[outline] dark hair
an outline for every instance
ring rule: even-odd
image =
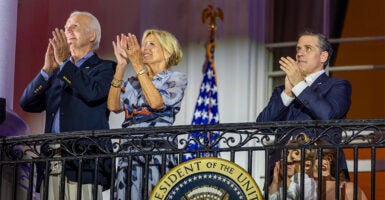
[[[316,33],[309,31],[305,31],[299,35],[299,38],[303,36],[314,36],[318,37],[318,47],[320,48],[321,52],[325,51],[328,52],[328,57],[323,67],[325,68],[329,63],[331,59],[331,57],[333,53],[333,49],[331,44],[326,36],[320,33]]]
[[[329,161],[331,161],[331,166],[330,173],[333,178],[336,178],[336,171],[337,165],[336,167],[337,159],[337,150],[334,148],[328,148],[327,146],[332,146],[331,143],[321,139],[320,139],[315,142],[314,143],[315,146],[324,146],[326,147],[321,148],[323,158],[324,157],[328,157],[333,158]],[[342,181],[346,180],[346,177],[343,171],[339,171],[339,175],[340,181]]]

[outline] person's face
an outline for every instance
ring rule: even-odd
[[[327,177],[331,175],[331,168],[332,156],[328,155],[324,155],[322,159],[322,168],[321,166],[322,171],[322,175],[323,177]],[[318,159],[316,159],[314,165],[313,176],[314,178],[318,178],[318,169],[319,171],[318,164]]]
[[[326,51],[322,52],[320,50],[318,43],[318,37],[316,36],[309,35],[305,35],[301,37],[300,37],[297,43],[296,52],[296,60],[300,69],[301,69],[302,73],[305,77],[309,75],[310,74],[320,71],[323,69],[323,65],[327,60],[328,53]]]
[[[289,149],[287,153],[287,176],[290,177],[294,175],[294,174],[299,172],[300,170],[300,165],[301,157],[300,159],[301,153],[301,151],[299,150],[293,149]],[[281,170],[282,168],[281,174],[283,174],[283,164],[281,160]]]
[[[159,42],[155,36],[151,34],[144,39],[142,44],[143,60],[144,63],[150,65],[160,65],[165,66],[166,64],[166,55],[164,55],[163,50]]]
[[[89,17],[85,15],[79,14],[75,15],[74,15],[67,20],[65,27],[65,32],[68,44],[73,48],[77,49],[81,48],[85,46],[89,46],[94,42],[96,38],[96,34],[94,31],[90,31],[89,29],[90,25],[91,22]]]

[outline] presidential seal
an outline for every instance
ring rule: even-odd
[[[198,158],[180,164],[172,169],[166,174],[161,179],[152,191],[150,199],[153,200],[215,200],[259,200],[263,199],[259,187],[251,176],[245,170],[235,163],[223,159],[210,157],[203,158]]]

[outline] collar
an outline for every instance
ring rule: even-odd
[[[321,71],[316,72],[309,75],[305,78],[305,80],[308,86],[311,86],[316,79],[324,73],[325,73],[325,70],[321,70]]]
[[[87,55],[77,61],[75,64],[77,67],[80,67],[84,62],[95,54],[93,51],[90,51]],[[73,62],[73,58],[71,57],[70,56],[70,61]]]
[[[171,75],[171,71],[168,70],[164,70],[166,71],[163,71],[159,73],[153,77],[153,80],[159,80],[169,77]]]

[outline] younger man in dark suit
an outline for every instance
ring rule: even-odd
[[[282,57],[279,61],[280,67],[286,74],[284,85],[275,88],[268,104],[257,118],[257,122],[277,121],[314,120],[334,120],[345,119],[351,104],[351,95],[352,89],[349,81],[330,77],[325,73],[324,69],[327,65],[333,52],[331,45],[324,35],[309,32],[305,32],[299,36],[296,48],[296,59],[289,57]],[[335,133],[340,134],[339,130],[332,129],[328,131],[323,139],[333,143],[339,143],[340,137],[336,137]],[[340,161],[340,167],[345,173],[346,179],[348,177],[346,161],[342,151]],[[270,161],[274,164],[279,158],[279,151],[272,157]],[[317,137],[311,133],[306,133],[311,138]],[[283,141],[285,142],[291,138],[286,138]],[[293,133],[294,136],[299,133]]]

